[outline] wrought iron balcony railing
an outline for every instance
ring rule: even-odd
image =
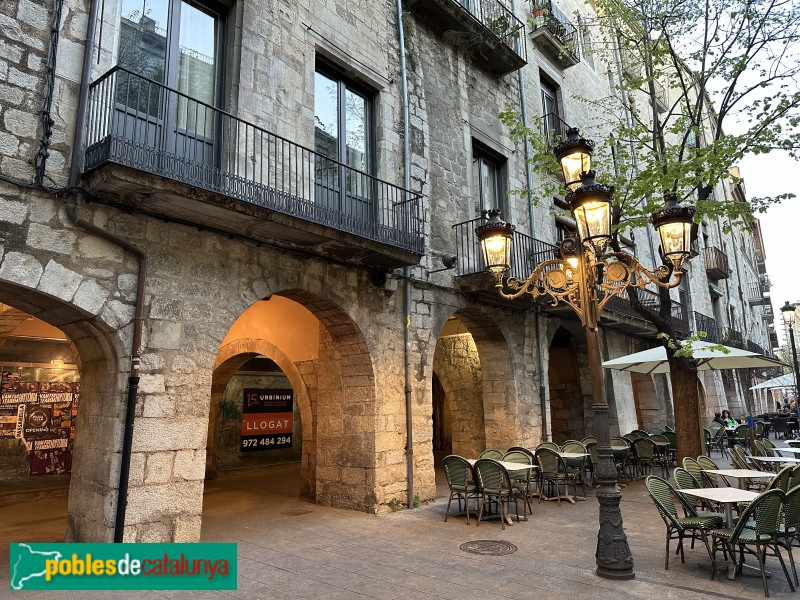
[[[512,245],[511,268],[509,276],[521,279],[525,279],[535,267],[543,261],[559,258],[558,247],[515,230]],[[485,219],[480,218],[452,225],[455,236],[457,260],[456,271],[456,276],[465,276],[484,272],[484,263],[475,228],[484,223]]]
[[[576,65],[580,60],[579,39],[577,29],[552,0],[531,0],[532,19],[531,17],[532,29],[531,37],[557,64],[563,68]]]
[[[769,298],[765,296],[765,291],[759,282],[751,282],[746,285],[746,295],[750,305],[757,305],[769,303]]]
[[[727,254],[718,248],[713,246],[704,248],[704,258],[706,271],[709,277],[716,280],[723,279],[727,279],[731,273]]]
[[[719,343],[720,339],[719,330],[716,319],[695,311],[693,311],[694,331],[696,333],[701,331],[706,333],[705,341],[712,343]]]
[[[759,354],[768,356],[772,354],[770,350],[769,352],[759,344],[753,341],[748,339],[746,342],[746,350]]]
[[[471,51],[474,57],[482,62],[497,75],[503,75],[520,68],[527,63],[527,50],[525,42],[525,26],[501,0],[406,0],[407,6],[419,14],[427,17],[432,26],[448,33],[460,35],[466,39],[465,48]]]
[[[86,172],[108,163],[115,163],[199,188],[233,199],[419,254],[424,252],[423,213],[421,196],[320,154],[157,82],[119,67],[115,67],[90,85],[87,122]]]
[[[653,79],[654,88],[655,92],[655,98],[654,98],[656,105],[658,111],[663,113],[669,109],[667,91],[665,87],[657,79]]]
[[[720,327],[720,338],[719,342],[726,345],[742,349],[746,346],[743,334],[738,330],[728,327]]]
[[[570,127],[557,113],[551,112],[546,114],[542,118],[542,125],[543,133],[546,137],[548,144],[551,149],[567,138],[567,131]]]
[[[679,335],[686,335],[689,331],[689,326],[688,315],[686,307],[683,303],[672,300],[670,309],[671,315],[671,324]],[[623,297],[615,297],[610,300],[606,306],[606,310],[615,313],[640,320],[645,319],[634,309],[629,300]],[[639,302],[649,310],[657,314],[659,313],[661,304],[660,296],[658,292],[648,289],[637,290]]]

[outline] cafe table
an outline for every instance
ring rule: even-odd
[[[795,455],[800,454],[800,448],[792,447],[775,447],[771,450],[778,452],[787,452]]]
[[[738,487],[741,489],[746,489],[746,479],[771,479],[772,475],[763,473],[765,472],[751,469],[703,469],[704,472],[720,475],[737,479],[738,481]]]
[[[726,527],[733,527],[732,505],[741,502],[752,502],[759,494],[752,491],[730,487],[722,487],[720,488],[705,488],[683,489],[679,490],[680,494],[693,496],[709,500],[723,505],[725,513]],[[728,579],[731,580],[735,579],[736,567],[735,557],[731,555],[728,564]],[[742,565],[742,569],[752,569],[756,572],[761,572],[748,565]]]
[[[747,457],[757,462],[773,465],[788,464],[800,464],[800,459],[796,458],[784,457],[773,457],[753,456]]]

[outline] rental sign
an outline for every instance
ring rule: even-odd
[[[292,442],[294,401],[292,389],[259,389],[249,388],[244,390],[242,417],[242,429],[240,450],[244,452],[274,449],[291,448]]]

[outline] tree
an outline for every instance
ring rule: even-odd
[[[747,226],[756,212],[763,212],[770,204],[795,197],[790,192],[776,197],[744,199],[725,192],[723,185],[742,182],[729,171],[743,156],[781,150],[796,159],[800,154],[800,92],[797,85],[800,65],[797,54],[800,40],[800,6],[792,0],[705,0],[699,3],[676,0],[594,0],[597,18],[584,24],[594,29],[594,59],[603,59],[614,75],[610,95],[579,98],[593,119],[584,129],[596,140],[599,162],[614,167],[598,175],[598,180],[616,188],[614,251],[620,250],[619,235],[627,230],[646,226],[652,213],[662,207],[664,195],[675,194],[683,203],[696,207],[696,223],[705,218],[722,220],[726,228]],[[682,351],[671,321],[670,291],[659,288],[661,302],[657,312],[642,305],[635,290],[628,291],[630,305],[657,329],[669,357],[679,456],[702,454],[696,365],[689,352]],[[549,150],[554,140],[538,128],[526,129],[511,110],[500,114],[516,138],[528,137],[534,149],[531,165],[541,174],[559,171]],[[544,176],[545,197],[557,194],[555,179]]]

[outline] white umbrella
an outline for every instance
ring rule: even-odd
[[[795,378],[793,373],[788,373],[763,382],[750,388],[752,390],[758,389],[779,388],[795,388]]]
[[[719,345],[706,342],[694,342],[692,346],[694,350],[693,357],[696,361],[698,370],[750,368],[764,368],[786,365],[777,359],[741,349],[725,346],[727,353],[719,349]],[[667,360],[666,349],[662,346],[606,361],[602,363],[603,367],[613,369],[648,374],[669,372],[669,364]]]

